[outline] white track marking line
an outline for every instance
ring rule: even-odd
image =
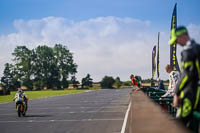
[[[89,113],[87,114],[94,113],[124,113],[121,111],[80,111],[78,112],[59,112],[61,114],[80,114],[81,113],[86,114]],[[11,115],[14,115],[18,113],[7,113],[5,114],[0,114],[0,116],[4,116],[9,115],[7,116]],[[48,113],[33,113],[35,114],[31,114],[34,115],[45,115]],[[53,114],[58,113],[56,112],[48,112],[49,114]]]
[[[121,133],[125,133],[126,123],[127,125],[128,115],[130,110],[131,104],[131,102],[130,102],[125,116],[123,124],[121,131]]]
[[[80,122],[80,121],[84,122],[87,121],[85,122],[90,121],[123,121],[123,119],[82,119],[80,120],[34,120],[20,121],[0,121],[0,123],[40,123],[44,122],[42,123],[55,122]]]
[[[78,106],[71,107],[73,106],[69,107],[56,107],[56,109],[62,110],[63,109],[67,109],[76,108],[80,109],[78,108],[85,109],[90,109],[91,108],[91,109],[95,108],[96,110],[96,108],[101,109],[107,108],[105,109],[110,108],[126,108],[126,106],[124,105],[120,106],[109,106],[95,107],[90,106],[92,107],[77,107]],[[55,107],[36,107],[38,108],[34,107],[36,108],[32,107],[29,106],[29,109],[32,110],[46,110],[55,109]],[[11,108],[5,109],[0,109],[1,110],[10,110],[8,111],[13,110],[15,110],[13,106],[12,110]]]
[[[126,108],[126,106],[106,106],[102,107],[99,107],[98,109],[111,108]],[[80,108],[84,108],[82,109],[87,108],[85,109],[92,108],[96,108],[98,107],[77,107]],[[76,108],[75,106],[74,108]]]

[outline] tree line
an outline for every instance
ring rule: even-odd
[[[78,88],[79,83],[80,84],[75,75],[77,73],[77,69],[78,65],[74,62],[73,57],[73,53],[71,53],[69,49],[61,44],[55,44],[54,47],[44,46],[39,46],[33,49],[30,49],[25,46],[17,46],[12,54],[13,58],[13,63],[6,63],[0,82],[0,86],[8,90],[15,90],[21,86],[26,86],[30,90],[41,90],[45,88],[50,89],[57,89],[55,90],[61,89],[68,88],[71,83],[74,88]],[[115,80],[112,76],[105,76],[100,83],[101,88],[114,88],[113,86],[120,88],[123,84],[118,76]],[[81,81],[81,88],[88,88],[92,87],[93,83],[93,79],[92,79],[90,74],[87,74],[85,78],[84,76]],[[124,83],[124,85],[128,85],[130,83]]]
[[[3,72],[3,76],[1,79],[1,86],[7,88],[11,90],[18,88],[21,85],[25,86],[30,90],[34,89],[53,88],[57,89],[60,88],[67,88],[69,84],[68,79],[70,75],[74,78],[74,76],[77,72],[77,65],[78,64],[74,63],[73,56],[73,54],[69,51],[67,47],[60,44],[55,44],[55,46],[53,47],[43,46],[39,46],[34,49],[29,49],[25,46],[17,46],[12,54],[14,56],[13,60],[14,64],[8,63],[5,64],[5,68]]]

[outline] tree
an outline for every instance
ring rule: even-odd
[[[90,78],[90,74],[86,74],[88,75],[86,77],[82,79],[82,88],[87,87],[92,87],[93,81],[92,80],[94,79]]]
[[[101,88],[104,88],[102,89],[107,88],[113,88],[113,85],[115,81],[113,77],[106,76],[102,79],[101,84]]]
[[[65,78],[63,78],[62,83],[61,82],[63,89],[65,88],[68,88],[69,87],[69,83],[67,79]]]
[[[77,66],[74,62],[73,59],[73,55],[67,48],[67,47],[60,44],[56,44],[53,49],[54,55],[54,61],[55,65],[58,67],[59,77],[60,81],[61,79],[61,85],[63,88],[67,88],[68,87],[68,83],[67,80],[70,74],[71,75],[75,75],[73,74],[77,73]]]
[[[43,45],[45,46],[39,46],[34,49],[30,50],[25,46],[17,46],[12,54],[14,57],[13,62],[14,60],[14,64],[12,67],[12,74],[13,79],[19,81],[30,89],[34,88],[39,89],[43,89],[44,87],[51,88],[55,88],[59,89],[63,88],[67,88],[69,84],[67,79],[70,75],[74,75],[77,71],[77,65],[74,63],[73,59],[73,55],[67,48],[67,47],[60,44],[56,44],[53,48]],[[4,80],[6,79],[1,79]]]
[[[33,70],[33,60],[32,51],[30,50],[25,46],[17,46],[12,54],[14,56],[14,60],[16,64],[14,65],[15,69],[15,75],[16,79],[21,80],[19,81],[23,84],[22,85],[26,86],[30,89],[32,89],[32,84],[31,77],[33,73],[32,74]]]
[[[123,84],[121,85],[126,86],[131,86],[132,85],[131,81],[125,81],[121,83]]]
[[[115,80],[115,83],[114,83],[118,89],[119,88],[122,86],[122,82],[121,82],[119,77],[118,76]]]
[[[20,83],[15,77],[14,68],[12,64],[7,63],[6,62],[5,67],[3,74],[3,77],[1,79],[1,84],[4,89],[12,90],[16,90],[19,86],[20,88]]]
[[[73,88],[78,88],[78,85],[79,83],[74,75],[73,77],[72,75],[71,80],[72,85],[73,83]]]
[[[53,88],[54,81],[55,82],[57,81],[53,80],[52,79],[52,74],[53,62],[54,56],[52,48],[51,48],[47,46],[38,46],[34,51],[35,55],[34,62],[33,68],[34,66],[34,72],[35,82],[39,83],[38,84],[38,87],[39,85],[41,89],[45,87],[49,88]],[[58,78],[57,76],[56,80]],[[40,82],[37,81],[42,81]],[[40,86],[39,84],[40,83]]]

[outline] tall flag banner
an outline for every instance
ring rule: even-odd
[[[152,80],[154,76],[155,75],[156,65],[155,56],[156,58],[156,44],[153,48],[152,53]]]
[[[160,33],[158,31],[158,40],[157,53],[157,78],[159,78],[159,39]]]
[[[177,59],[176,52],[176,41],[174,44],[170,45],[170,65],[171,65],[173,70],[176,71],[180,71]],[[174,7],[173,14],[172,15],[171,26],[171,30],[174,29],[176,29],[177,25],[177,10],[176,12],[177,2]],[[170,37],[171,39],[171,34]]]

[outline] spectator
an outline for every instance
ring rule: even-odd
[[[141,88],[142,84],[142,81],[140,80],[142,80],[140,76],[135,76],[138,88]]]
[[[158,79],[158,89],[163,90],[165,90],[164,84],[162,80]]]
[[[176,85],[178,81],[179,77],[179,72],[177,71],[173,71],[170,65],[168,63],[165,68],[166,71],[169,75],[169,83],[168,90],[162,97],[161,95],[162,99],[164,97],[168,97],[173,96],[175,91]]]
[[[133,86],[133,92],[135,90],[139,90],[138,85],[137,87],[138,84],[136,79],[132,73],[130,76],[131,82]]]

